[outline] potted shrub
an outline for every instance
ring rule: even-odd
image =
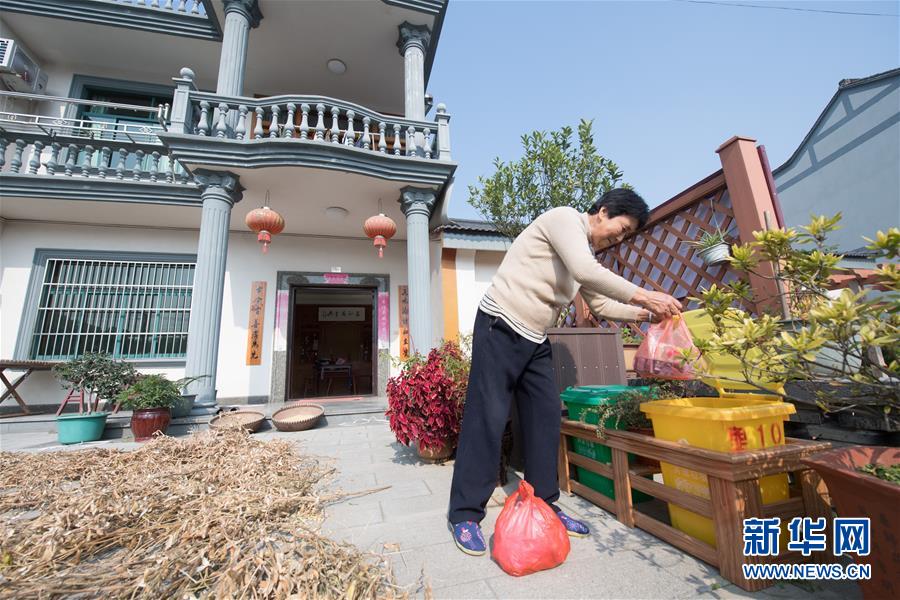
[[[721,287],[714,285],[701,293],[700,303],[714,324],[708,338],[695,340],[700,351],[731,356],[740,361],[740,380],[768,393],[757,381],[802,382],[813,394],[812,399],[789,391],[780,395],[798,404],[817,406],[827,414],[848,418],[865,419],[866,427],[889,432],[900,431],[900,268],[896,262],[900,254],[900,228],[879,233],[869,246],[880,263],[872,275],[879,289],[835,290],[832,277],[843,271],[838,267],[841,257],[826,244],[828,233],[838,227],[840,215],[815,218],[804,228],[755,232],[755,242],[733,246],[731,262],[736,269],[766,277],[757,267],[762,261],[775,265],[781,297],[782,314],[750,314],[741,306],[771,298],[754,298],[747,283],[738,280]]]
[[[137,374],[131,364],[123,361],[116,361],[106,354],[94,353],[87,353],[74,359],[54,366],[53,372],[63,388],[84,394],[86,402],[78,414],[64,414],[57,417],[58,441],[62,444],[82,443],[101,439],[109,412],[100,410],[100,402],[106,404],[117,397],[120,392],[136,380]]]
[[[634,361],[636,353],[642,339],[632,328],[626,325],[621,325],[619,328],[623,345],[623,353],[626,371],[634,372]]]
[[[120,392],[118,399],[122,407],[132,411],[131,426],[135,441],[145,441],[149,439],[158,431],[164,434],[171,420],[170,410],[181,398],[181,390],[187,385],[198,378],[184,378],[176,381],[172,381],[161,375],[156,374],[141,376],[135,383]]]
[[[401,364],[401,373],[387,382],[388,409],[386,413],[391,429],[400,443],[407,445],[415,443],[419,456],[428,460],[438,460],[448,458],[455,448],[459,434],[468,379],[469,363],[468,353],[463,351],[455,342],[444,342],[440,347],[432,350],[425,358],[418,354]]]
[[[730,247],[725,233],[717,229],[713,231],[706,231],[695,241],[689,243],[698,250],[698,254],[705,264],[712,266],[730,261]]]
[[[871,519],[871,541],[870,554],[860,560],[872,565],[872,579],[858,581],[866,599],[895,597],[900,589],[900,572],[897,568],[897,547],[896,532],[900,531],[900,512],[896,509],[900,500],[900,449],[869,446],[842,448],[819,453],[802,461],[817,471],[824,480],[836,509],[838,516],[846,518],[867,517]]]
[[[608,427],[617,430],[621,429],[650,436],[654,435],[652,423],[644,412],[640,411],[640,405],[648,401],[682,397],[683,393],[679,392],[677,382],[667,382],[651,385],[648,390],[638,389],[630,390],[616,396],[616,402],[588,408],[582,414],[580,419],[583,423],[590,412],[598,415],[596,430],[598,438],[604,438]],[[655,467],[659,467],[659,462],[653,459],[637,456],[635,462],[641,464]]]

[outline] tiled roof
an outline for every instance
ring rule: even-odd
[[[454,218],[450,218],[448,222],[442,225],[441,229],[447,231],[474,233],[485,233],[500,236],[492,222],[480,220]]]
[[[900,73],[900,68],[895,68],[876,74],[861,78],[848,78],[842,79],[839,83],[839,88],[842,89],[849,87],[853,87],[858,85],[862,85],[881,78],[894,76]]]
[[[872,258],[880,255],[880,252],[876,250],[872,250],[866,247],[860,247],[855,249],[844,251],[840,253],[846,258]]]

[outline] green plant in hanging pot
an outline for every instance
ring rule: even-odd
[[[64,389],[83,394],[85,403],[79,405],[79,413],[62,415],[57,418],[58,439],[61,444],[79,443],[98,440],[102,437],[109,412],[100,410],[101,402],[105,406],[117,397],[120,392],[135,381],[138,375],[130,363],[115,360],[107,354],[97,353],[86,353],[69,361],[54,366],[53,373]]]
[[[169,380],[164,375],[155,374],[141,376],[134,384],[121,391],[118,397],[121,406],[132,411],[131,426],[135,441],[145,441],[149,439],[157,432],[164,434],[171,420],[170,409],[178,403],[182,396],[181,390],[201,377],[184,378],[174,381]]]
[[[689,243],[698,250],[698,255],[707,265],[712,266],[730,261],[730,245],[726,233],[718,229],[711,231],[704,231],[697,240]]]

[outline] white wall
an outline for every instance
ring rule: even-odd
[[[196,232],[186,231],[156,230],[152,231],[142,229],[23,223],[9,221],[4,224],[0,238],[0,335],[0,357],[13,358],[36,248],[55,249],[184,253],[192,254],[196,252]],[[37,404],[61,402],[64,393],[49,372],[35,372],[18,388],[27,402]],[[144,372],[163,373],[172,378],[183,376],[183,366],[157,366],[139,369]]]
[[[844,91],[828,109],[815,131],[801,148],[794,160],[776,169],[774,175],[780,202],[787,227],[798,227],[808,224],[811,215],[831,215],[842,212],[841,228],[829,236],[828,241],[842,251],[852,250],[868,244],[863,237],[873,237],[876,232],[900,225],[900,90],[900,75],[895,75]]]
[[[406,242],[392,240],[381,261],[369,240],[329,239],[288,235],[276,236],[267,254],[263,254],[254,234],[240,232],[231,235],[224,291],[217,383],[220,398],[241,398],[270,395],[275,319],[276,277],[277,271],[301,271],[328,273],[334,267],[341,267],[343,273],[387,274],[390,278],[390,352],[395,356],[399,353],[397,286],[406,284]],[[0,355],[7,359],[13,356],[36,248],[144,252],[196,253],[197,231],[48,224],[7,221],[0,232]],[[245,362],[251,283],[259,279],[267,282],[262,365],[248,367]],[[20,389],[27,400],[33,403],[54,403],[61,400],[62,391],[47,372],[34,373]],[[183,365],[159,368],[158,364],[141,370],[148,372],[164,372],[175,379],[183,375]]]
[[[459,329],[461,334],[472,334],[475,318],[480,301],[490,284],[505,255],[503,251],[479,251],[463,249],[458,249],[456,255],[456,265]]]
[[[276,275],[278,271],[329,273],[333,267],[340,267],[343,273],[387,274],[390,278],[390,352],[395,357],[399,352],[399,320],[397,287],[406,284],[406,242],[391,240],[382,260],[377,257],[377,253],[370,240],[325,239],[297,236],[276,236],[265,256],[253,234],[231,234],[228,263],[225,283],[217,383],[220,398],[244,398],[254,396],[269,396],[270,390],[275,323]],[[246,366],[245,362],[248,321],[252,281],[264,280],[268,283],[264,321],[263,360],[260,366]]]

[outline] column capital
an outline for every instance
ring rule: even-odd
[[[259,7],[258,0],[223,0],[224,10],[226,15],[232,12],[237,12],[243,15],[247,20],[251,28],[258,27],[263,16]]]
[[[405,55],[408,48],[412,46],[418,46],[425,53],[427,53],[431,38],[431,31],[429,27],[425,25],[413,25],[405,20],[399,27],[399,37],[397,44],[401,55]]]
[[[240,201],[244,190],[239,181],[239,177],[231,172],[223,171],[214,171],[203,169],[197,169],[193,171],[193,178],[200,188],[203,196],[212,193],[221,196],[225,196],[232,205]]]
[[[422,214],[429,218],[436,201],[436,194],[434,190],[429,188],[419,188],[408,186],[401,189],[401,196],[399,200],[403,213],[407,218],[414,214]]]

